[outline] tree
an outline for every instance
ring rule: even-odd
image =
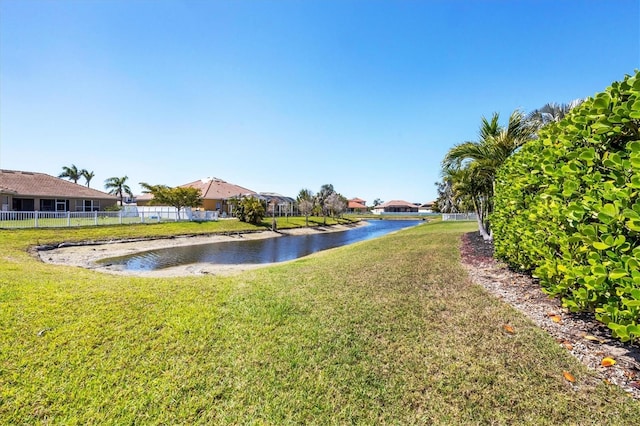
[[[572,110],[582,104],[587,99],[576,99],[566,104],[548,103],[542,107],[533,111],[527,115],[526,119],[538,130],[552,122],[559,122]]]
[[[452,180],[451,184],[457,198],[464,199],[472,205],[477,217],[480,234],[488,241],[493,240],[489,220],[489,216],[493,209],[493,197],[495,176],[500,166],[520,147],[534,137],[536,128],[532,124],[520,111],[516,110],[510,115],[508,125],[504,127],[499,124],[499,113],[494,113],[489,121],[483,117],[479,132],[479,139],[475,141],[467,141],[456,145],[448,151],[443,161],[443,173],[446,169]]]
[[[326,225],[326,219],[330,212],[330,206],[326,202],[329,196],[335,192],[333,185],[329,184],[322,185],[320,190],[316,196],[316,204],[321,210],[323,217],[324,224]]]
[[[442,181],[436,183],[438,194],[434,207],[434,211],[442,213],[456,213],[460,212],[460,204],[459,196],[454,189],[455,171],[450,168],[444,168],[442,172]]]
[[[80,173],[83,178],[85,179],[87,187],[90,187],[90,183],[91,179],[95,176],[95,173],[93,171],[89,172],[88,170],[84,169],[82,169]]]
[[[57,176],[60,178],[67,178],[77,184],[77,182],[80,178],[81,176],[81,172],[73,163],[70,167],[64,166],[62,167],[63,171]]]
[[[115,195],[118,197],[121,207],[123,204],[123,199],[125,193],[131,197],[133,197],[133,194],[130,188],[127,184],[128,176],[122,177],[112,177],[105,180],[105,188],[109,194]]]
[[[256,225],[260,223],[265,218],[265,208],[261,200],[255,197],[251,196],[249,197],[245,197],[236,200],[236,215],[240,221],[250,223]]]
[[[159,205],[168,205],[177,208],[177,217],[180,221],[180,210],[186,207],[197,207],[202,205],[203,199],[200,189],[191,187],[169,187],[165,185],[151,185],[144,182],[140,182],[140,186],[145,190],[143,192],[152,194],[153,198],[150,204]]]
[[[309,215],[313,212],[314,206],[314,196],[312,192],[308,189],[301,189],[297,197],[298,208],[301,214],[305,215],[306,222],[306,226],[308,226],[308,221]]]
[[[334,217],[339,217],[346,209],[348,205],[348,200],[343,196],[335,192],[331,193],[325,201],[329,214]]]
[[[383,204],[383,202],[380,198],[376,198],[373,202],[373,207],[377,207],[379,205]]]

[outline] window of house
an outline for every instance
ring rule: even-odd
[[[96,200],[83,200],[83,211],[88,212],[95,211],[99,211],[100,209],[100,202]]]
[[[34,211],[35,209],[35,200],[31,199],[13,198],[13,207],[12,207],[14,211]]]
[[[41,199],[40,202],[40,206],[39,210],[41,211],[45,211],[49,212],[51,211],[55,211],[55,200],[49,199]]]

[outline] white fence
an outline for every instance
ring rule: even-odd
[[[30,228],[68,227],[81,226],[92,226],[122,224],[157,223],[163,221],[213,221],[218,220],[217,212],[207,211],[193,211],[189,208],[178,210],[172,207],[147,207],[125,206],[122,210],[116,211],[72,212],[44,212],[40,211],[32,212],[0,211],[0,227],[5,229]]]
[[[477,217],[475,213],[453,213],[449,214],[442,214],[442,220],[445,221],[473,221],[477,220]]]

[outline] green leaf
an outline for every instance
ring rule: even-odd
[[[586,161],[591,162],[595,159],[596,155],[595,149],[593,148],[589,148],[584,150],[580,153],[579,158]]]
[[[580,229],[581,233],[587,236],[596,236],[596,231],[594,226],[590,225],[583,225]]]
[[[634,219],[627,221],[625,224],[629,229],[636,232],[640,232],[640,220]]]
[[[609,223],[618,215],[618,211],[614,204],[610,203],[606,203],[598,213],[598,217],[601,221],[605,223]]]
[[[634,142],[629,142],[626,147],[627,151],[628,151],[631,153],[640,153],[640,141],[632,141]],[[639,102],[640,102],[640,101],[636,101]]]
[[[596,134],[603,134],[609,132],[612,128],[611,124],[607,123],[600,122],[596,122],[591,125],[591,127],[592,131]]]
[[[609,94],[605,92],[601,93],[599,93],[595,98],[593,104],[594,108],[601,109],[608,108],[609,105],[611,101],[611,98]]]
[[[613,280],[616,280],[626,276],[628,276],[628,274],[626,270],[617,268],[619,269],[617,269],[612,270],[609,274],[609,278]]]
[[[639,337],[640,337],[640,326],[632,324],[633,325],[627,325],[626,327],[626,331],[629,336],[633,335]]]
[[[621,339],[626,338],[627,341],[628,339],[628,334],[626,326],[612,322],[606,325]]]
[[[592,267],[591,270],[594,276],[607,276],[607,271],[605,267],[601,265],[596,265]]]
[[[593,247],[598,250],[605,250],[611,247],[603,242],[598,241],[593,243],[592,242]]]
[[[640,213],[639,215],[636,211],[629,209],[625,209],[623,213],[623,215],[625,218],[632,219],[640,219]]]

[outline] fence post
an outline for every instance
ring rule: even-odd
[[[36,211],[34,213],[34,227],[37,228],[38,228],[38,223],[39,213],[40,212]]]
[[[144,212],[140,212],[140,223],[144,224],[145,223],[144,220]]]
[[[123,211],[121,210],[119,210],[119,223],[121,226],[123,222],[122,219],[123,213],[122,215]]]
[[[94,212],[94,225],[97,226],[98,224],[98,214],[97,210],[95,211]]]
[[[69,211],[67,211],[67,227],[70,227],[71,225],[71,212]]]

